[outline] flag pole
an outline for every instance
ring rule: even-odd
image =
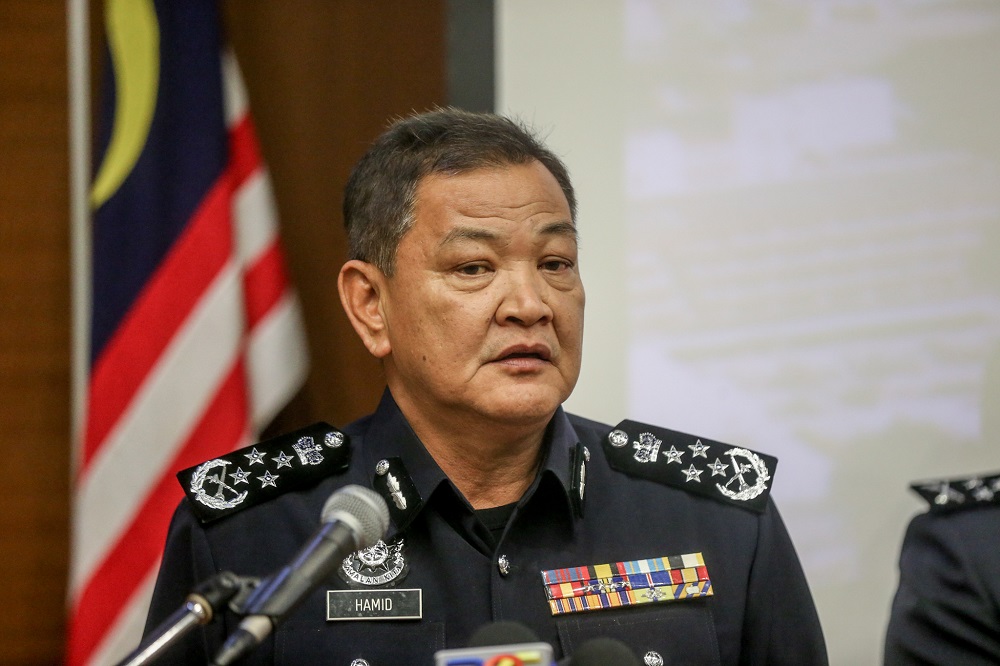
[[[70,473],[75,476],[86,406],[88,366],[91,256],[89,190],[91,157],[89,35],[89,0],[67,0],[67,35],[69,118],[69,192],[71,276],[71,450]]]

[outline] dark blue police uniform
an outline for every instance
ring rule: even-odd
[[[437,649],[463,647],[472,633],[485,624],[503,620],[522,622],[555,648],[556,656],[570,655],[583,641],[602,635],[620,639],[648,664],[826,664],[827,660],[821,628],[801,566],[779,514],[766,493],[774,464],[747,450],[629,422],[614,428],[557,411],[547,429],[539,474],[523,498],[496,522],[496,511],[475,512],[421,445],[387,390],[376,412],[344,429],[348,442],[334,450],[306,438],[320,456],[342,455],[342,465],[303,488],[281,489],[282,476],[308,457],[292,453],[288,438],[277,438],[214,461],[214,477],[201,468],[180,475],[189,496],[178,509],[172,523],[148,621],[147,632],[179,607],[194,585],[221,571],[262,577],[285,565],[316,529],[324,501],[337,489],[350,483],[373,487],[386,498],[393,524],[379,548],[350,559],[278,627],[247,663],[430,666]],[[704,565],[683,571],[708,573],[692,583],[639,590],[638,576],[619,576],[616,583],[545,585],[541,571],[558,577],[610,563],[641,569],[697,553]],[[229,614],[188,637],[164,658],[164,663],[205,663],[240,620]],[[326,619],[341,597],[360,607],[351,590],[384,590],[389,601],[374,603],[364,619]],[[409,603],[402,619],[392,618],[392,591],[419,590],[419,607]],[[555,614],[552,596],[564,589],[587,593]],[[673,589],[675,598],[667,601],[661,591]],[[210,484],[228,478],[225,490]],[[262,490],[274,495],[253,499]]]
[[[974,666],[1000,663],[1000,474],[913,484],[913,488],[929,501],[930,511],[913,517],[906,531],[899,561],[899,585],[894,599],[886,636],[884,662],[890,666],[924,664]]]

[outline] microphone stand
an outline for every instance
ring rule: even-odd
[[[200,584],[186,597],[185,603],[159,625],[151,634],[149,639],[139,646],[116,666],[139,666],[152,660],[161,652],[174,643],[196,626],[209,624],[215,617],[218,609],[235,597],[245,597],[258,583],[258,579],[238,576],[228,571],[223,571]]]

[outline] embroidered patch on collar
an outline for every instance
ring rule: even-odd
[[[626,420],[621,423],[605,438],[604,448],[610,467],[631,475],[655,481],[724,502],[761,512],[765,509],[777,461],[775,457],[688,434]]]
[[[325,423],[320,423],[249,446],[178,472],[177,476],[190,502],[190,507],[201,523],[207,523],[263,502],[290,491],[310,486],[330,475],[347,470],[350,454],[349,444],[345,434]]]
[[[605,564],[554,569],[541,572],[551,613],[555,615],[650,603],[682,600],[714,595],[706,564],[701,553],[688,554]]]

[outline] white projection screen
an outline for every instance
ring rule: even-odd
[[[907,487],[911,481],[1000,470],[1000,4],[993,0],[777,0],[766,2],[731,0],[497,0],[497,109],[531,122],[567,162],[579,192],[583,274],[588,296],[584,372],[567,409],[611,423],[632,418],[771,453],[780,458],[772,489],[804,564],[823,622],[833,665],[880,664],[885,625],[897,578],[896,559],[907,520],[923,507]]]

